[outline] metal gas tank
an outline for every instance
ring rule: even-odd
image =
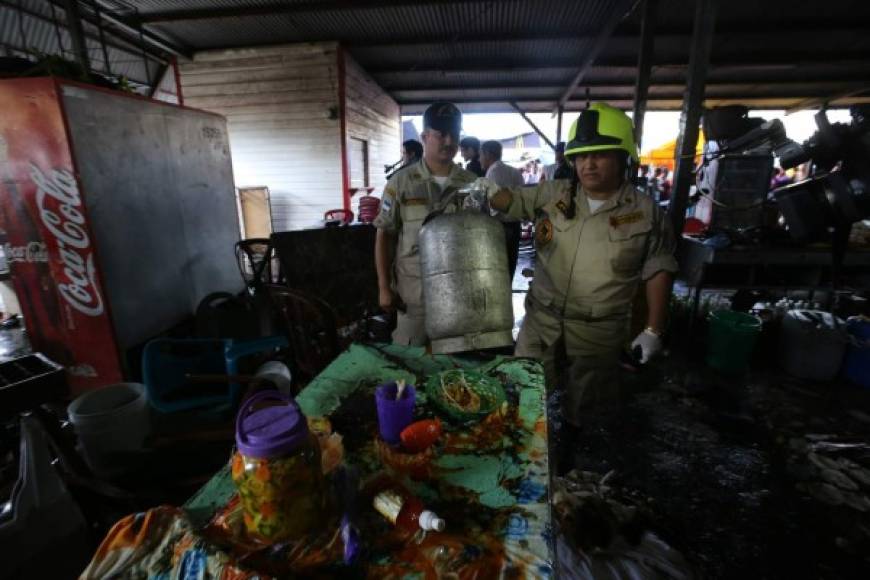
[[[419,241],[426,330],[434,353],[452,353],[512,345],[513,312],[511,288],[503,227],[499,221],[482,213],[464,211],[456,213],[445,213],[429,219],[421,229]]]

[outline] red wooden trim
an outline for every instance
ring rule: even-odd
[[[345,57],[343,48],[340,44],[337,49],[338,98],[339,107],[340,129],[341,162],[342,172],[342,194],[344,209],[349,211],[351,206],[350,179],[347,146],[346,95],[346,74]]]
[[[173,73],[175,81],[177,98],[178,102],[178,106],[184,106],[184,102],[181,84],[180,79],[180,73],[178,65],[177,57],[173,56],[171,59],[170,63]]]
[[[55,80],[58,85],[66,85],[73,86],[126,98],[145,100],[157,105],[176,108],[180,105],[155,99],[134,93],[130,93],[89,84],[58,77],[43,77]],[[224,115],[193,107],[183,107],[186,109],[225,119]],[[8,80],[15,80],[13,79],[0,79],[0,82]]]

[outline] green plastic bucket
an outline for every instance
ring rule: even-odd
[[[709,316],[707,364],[718,371],[728,374],[740,374],[745,372],[749,365],[754,347],[761,331],[762,323],[758,317],[741,312],[729,310],[712,311]]]

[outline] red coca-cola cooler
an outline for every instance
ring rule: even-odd
[[[213,291],[239,291],[242,287],[232,246],[240,237],[225,119],[218,115],[52,78],[0,80],[0,190],[0,222],[8,237],[4,248],[32,347],[66,366],[73,393],[127,379],[137,366],[133,354],[139,346],[191,316],[202,298]]]

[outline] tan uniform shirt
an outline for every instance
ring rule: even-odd
[[[373,223],[378,228],[398,235],[394,264],[394,286],[403,302],[410,307],[422,306],[421,268],[418,244],[419,233],[424,219],[431,212],[442,208],[459,188],[476,180],[478,176],[456,164],[452,167],[443,189],[434,179],[425,162],[421,160],[397,172],[386,184],[379,213]]]
[[[638,193],[631,184],[626,184],[594,212],[590,212],[586,194],[580,187],[576,194],[576,210],[572,220],[565,215],[572,193],[570,180],[544,181],[535,187],[512,189],[513,200],[507,213],[518,218],[535,220],[537,253],[535,275],[530,291],[532,299],[540,306],[561,318],[569,320],[591,320],[628,317],[638,285],[661,271],[677,272],[677,263],[674,256],[675,242],[669,222],[651,198]]]

